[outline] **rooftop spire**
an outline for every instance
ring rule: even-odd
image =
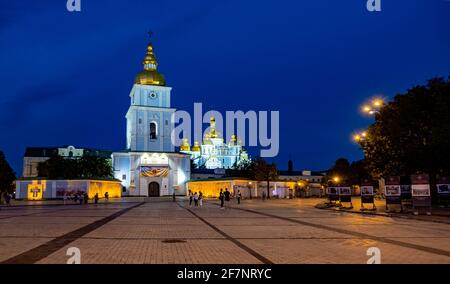
[[[143,61],[144,69],[142,72],[137,75],[135,82],[136,84],[149,85],[156,85],[165,86],[165,80],[163,75],[156,71],[158,64],[156,57],[153,50],[153,46],[151,40],[153,34],[150,30],[148,33],[149,37],[149,42],[147,46],[147,51]]]
[[[151,42],[151,38],[153,34],[154,33],[150,31],[148,32],[149,38],[149,42],[147,46],[147,52],[143,62],[144,68],[146,70],[156,70],[158,64],[155,56],[153,50],[153,46]]]

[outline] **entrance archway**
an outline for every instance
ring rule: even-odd
[[[148,186],[148,196],[151,197],[159,197],[160,195],[160,188],[159,183],[155,182],[150,182]]]

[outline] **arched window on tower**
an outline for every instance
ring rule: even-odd
[[[150,125],[150,139],[157,139],[157,126],[156,122],[151,122]]]

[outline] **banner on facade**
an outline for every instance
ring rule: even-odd
[[[28,200],[42,200],[43,198],[43,184],[39,184],[33,183],[32,184],[28,184],[27,188],[28,190],[28,196],[27,194]]]
[[[140,169],[140,175],[144,177],[165,177],[167,176],[169,171],[167,167],[157,167],[145,166],[141,166]]]

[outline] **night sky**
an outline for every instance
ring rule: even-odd
[[[330,167],[336,158],[343,156],[353,160],[362,158],[362,152],[351,141],[351,134],[356,130],[365,128],[373,120],[360,114],[359,109],[366,99],[378,94],[389,98],[433,77],[450,75],[450,0],[382,0],[382,12],[372,14],[366,10],[366,0],[219,1],[215,0],[167,1],[81,0],[82,10],[79,14],[66,11],[66,0],[38,1],[0,1],[0,147],[18,174],[22,174],[22,157],[27,146],[49,146],[70,145],[115,150],[125,149],[125,114],[129,105],[129,94],[136,74],[142,70],[142,62],[148,40],[147,31],[152,30],[154,35],[152,40],[159,63],[158,70],[164,74],[168,85],[172,87],[172,107],[192,111],[194,102],[202,102],[205,110],[279,110],[281,123],[280,154],[275,159],[280,168],[286,168],[288,158],[293,159],[295,169],[321,170]]]

